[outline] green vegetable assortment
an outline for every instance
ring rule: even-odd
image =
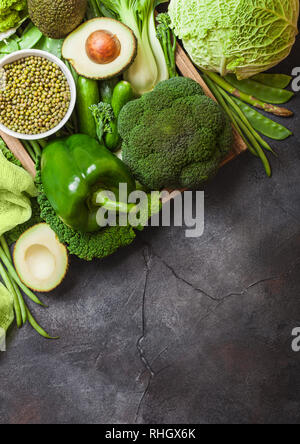
[[[27,305],[24,295],[32,302],[44,306],[34,291],[51,291],[60,284],[68,269],[68,252],[84,260],[101,259],[132,243],[138,231],[143,229],[150,216],[160,211],[161,202],[152,200],[150,192],[166,189],[197,189],[213,178],[234,147],[233,126],[253,155],[260,159],[268,177],[273,174],[267,154],[275,154],[271,146],[262,136],[282,142],[293,134],[288,128],[266,116],[289,117],[293,115],[287,104],[295,94],[287,89],[292,79],[289,75],[265,73],[289,54],[295,40],[299,10],[299,0],[280,0],[280,21],[276,0],[170,0],[169,12],[156,15],[155,8],[163,1],[157,0],[52,0],[0,0],[0,62],[6,56],[21,50],[37,49],[54,55],[62,60],[70,70],[76,85],[76,104],[73,114],[64,127],[49,138],[42,138],[47,131],[56,127],[66,115],[72,99],[68,81],[59,67],[42,56],[29,55],[11,63],[3,62],[5,78],[1,80],[0,99],[0,124],[20,134],[20,139],[33,135],[41,140],[22,140],[23,147],[36,166],[35,185],[30,177],[35,193],[24,197],[32,216],[1,231],[0,244],[0,275],[13,303],[16,325],[21,328],[27,321],[42,336],[51,340],[50,335],[38,324]],[[178,37],[182,40],[192,60],[202,71],[203,78],[217,101],[207,97],[199,84],[189,78],[179,76],[176,64]],[[0,137],[0,147],[4,162],[14,168],[21,166]],[[114,211],[118,223],[115,227],[101,223],[99,209]],[[129,194],[138,190],[148,190],[142,206],[128,202]],[[122,216],[140,215],[138,227],[120,223]],[[120,183],[127,186],[126,197],[119,192]],[[14,261],[9,248],[15,241]]]

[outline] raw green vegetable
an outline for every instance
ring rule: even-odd
[[[239,90],[226,81],[224,78],[215,73],[206,71],[206,75],[211,78],[212,81],[226,91],[247,103],[257,108],[278,116],[285,117],[289,117],[293,115],[293,112],[285,108],[279,107],[275,105],[264,102],[254,97]]]
[[[224,75],[231,73],[236,73],[238,79],[244,79],[265,71],[276,65],[289,55],[298,32],[297,25],[299,14],[299,0],[170,0],[169,12],[176,35],[182,40],[187,51],[196,65],[207,71],[214,71]]]
[[[100,85],[100,94],[102,102],[107,103],[111,105],[112,98],[114,89],[118,82],[119,82],[118,78],[114,78],[116,79],[106,80],[101,82]]]
[[[27,14],[27,0],[0,0],[0,32],[4,32],[13,28],[17,27]]]
[[[102,102],[98,104],[92,105],[89,109],[92,114],[93,115],[96,127],[96,132],[98,139],[101,144],[104,144],[104,136],[108,133],[112,132],[111,124],[114,119],[114,115],[112,107],[110,104]]]
[[[98,140],[106,146],[110,151],[114,152],[121,148],[121,139],[118,132],[118,119],[121,109],[134,98],[133,90],[129,82],[121,81],[112,89],[112,83],[105,82],[101,87],[102,97],[105,100],[97,105],[92,105],[90,109],[95,120]]]
[[[114,253],[120,248],[130,245],[136,237],[136,230],[142,230],[146,224],[150,214],[154,214],[160,211],[160,205],[156,206],[152,205],[145,209],[143,216],[141,225],[135,229],[129,225],[125,227],[120,226],[104,228],[95,233],[84,233],[74,230],[63,223],[63,222],[56,214],[45,194],[41,178],[41,174],[40,161],[38,161],[36,166],[37,172],[36,182],[39,190],[39,195],[38,199],[41,210],[41,216],[43,220],[47,222],[56,233],[60,241],[67,245],[69,252],[84,260],[90,261],[95,258],[102,259]]]
[[[90,111],[91,106],[100,102],[100,98],[98,86],[98,82],[95,80],[89,79],[79,76],[77,83],[77,97],[76,108],[78,117],[79,125],[79,132],[83,134],[89,135],[91,137],[95,138],[97,137],[95,121]]]
[[[48,52],[54,55],[59,58],[62,58],[61,52],[62,48],[63,40],[61,39],[52,39],[45,36],[43,36],[37,44],[36,46],[35,44],[35,49],[37,49]]]
[[[69,226],[84,233],[99,231],[99,227],[96,216],[100,205],[96,206],[92,197],[105,190],[113,191],[116,197],[120,199],[119,192],[119,183],[127,183],[128,195],[136,189],[135,182],[126,165],[103,146],[89,136],[78,134],[65,139],[50,142],[43,151],[41,159],[41,176],[45,194],[59,217]],[[121,205],[115,201],[115,209],[119,209]]]
[[[282,125],[266,117],[243,102],[238,99],[234,97],[233,99],[245,115],[253,127],[255,129],[264,135],[272,139],[277,140],[283,140],[287,138],[292,135],[292,132]]]
[[[21,39],[19,41],[19,46],[20,50],[32,48],[40,41],[43,35],[41,31],[36,27],[32,25],[32,26],[28,27],[23,34]]]
[[[113,112],[113,118],[110,124],[111,131],[108,131],[104,139],[104,144],[110,151],[114,152],[118,150],[121,146],[121,139],[118,132],[118,119],[121,111],[124,106],[134,98],[134,95],[132,87],[130,83],[125,81],[121,81],[115,86],[112,97],[111,101],[111,105]]]
[[[164,57],[164,53],[156,35],[154,15],[154,9],[158,2],[154,0],[103,0],[96,3],[102,4],[110,11],[114,13],[120,20],[134,31],[138,41],[138,53],[134,62],[125,75],[125,79],[131,83],[134,90],[137,95],[141,95],[152,90],[159,81],[168,79],[169,77],[167,64]]]
[[[222,161],[232,149],[233,140],[232,129],[229,121],[222,109],[212,100],[204,95],[203,91],[199,84],[190,79],[182,77],[175,77],[156,86],[153,92],[146,94],[142,98],[129,103],[122,109],[119,118],[119,131],[123,141],[123,160],[129,167],[138,181],[152,190],[187,188],[194,189],[201,187],[203,183],[215,176]]]
[[[157,29],[157,37],[160,42],[164,52],[165,59],[167,63],[169,75],[170,78],[177,76],[176,59],[176,53],[177,39],[175,35],[170,28],[171,20],[169,14],[165,13],[161,13],[155,18],[158,24]]]
[[[33,301],[38,304],[43,305],[39,300],[20,280],[14,268],[9,246],[17,240],[21,234],[37,222],[41,220],[39,215],[40,213],[40,209],[37,203],[36,199],[31,199],[33,213],[31,219],[23,225],[19,225],[13,230],[0,237],[0,275],[5,283],[13,298],[17,325],[20,329],[28,320],[35,330],[44,337],[51,338],[39,325],[34,319],[28,309],[24,300],[21,290]],[[22,165],[20,163],[6,146],[2,139],[0,137],[0,149],[6,158],[15,165],[20,166]]]
[[[254,80],[263,84],[271,87],[285,89],[291,83],[292,79],[292,77],[288,75],[282,74],[276,74],[262,73],[252,77],[252,80]]]
[[[244,93],[254,97],[264,102],[275,104],[283,104],[289,101],[294,95],[293,91],[289,91],[264,85],[251,79],[237,80],[235,75],[230,74],[225,76],[225,80],[233,86]]]
[[[82,21],[85,15],[87,7],[87,0],[28,0],[29,15],[34,24],[40,29],[45,36],[55,39],[60,39],[65,37],[77,27]]]

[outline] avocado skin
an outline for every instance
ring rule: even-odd
[[[87,0],[28,0],[28,8],[30,17],[32,21],[40,30],[45,36],[55,39],[60,39],[65,37],[75,29],[82,21],[85,15],[87,7]]]

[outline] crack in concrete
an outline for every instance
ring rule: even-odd
[[[146,316],[145,307],[146,299],[147,287],[149,276],[151,269],[151,261],[152,257],[150,248],[147,244],[143,251],[143,256],[145,264],[146,269],[146,273],[144,286],[142,300],[142,335],[138,340],[136,345],[139,355],[141,361],[146,370],[149,374],[148,382],[146,387],[140,400],[138,405],[135,417],[135,423],[137,422],[140,412],[142,404],[149,390],[151,383],[152,379],[155,377],[155,373],[151,366],[151,365],[147,358],[144,350],[142,345],[145,338],[146,332]]]

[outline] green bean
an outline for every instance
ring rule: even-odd
[[[1,261],[0,264],[0,274],[2,278],[7,289],[10,293],[13,298],[14,312],[15,310],[16,320],[18,328],[22,328],[22,319],[21,310],[17,294],[16,294],[13,286],[7,272],[4,267]]]
[[[25,146],[26,150],[34,162],[36,163],[36,156],[31,146],[27,140],[22,140],[23,145]]]
[[[240,127],[254,147],[264,166],[267,176],[270,177],[272,176],[272,172],[271,169],[270,164],[264,152],[255,137],[250,131],[238,115],[236,115],[236,119]]]
[[[233,113],[236,121],[238,125],[241,130],[246,136],[250,143],[252,148],[260,158],[263,164],[268,177],[271,177],[272,171],[271,173],[271,168],[268,160],[260,145],[255,136],[255,134],[250,125],[250,127],[244,122],[248,120],[246,120],[241,118],[239,113],[235,109],[234,107],[231,107]],[[217,84],[216,87],[221,95],[229,102],[229,107],[231,104],[231,97],[224,92]]]
[[[211,80],[211,79],[204,74],[203,73],[203,78],[207,84],[217,100],[220,105],[224,110],[228,116],[232,123],[234,127],[239,134],[241,136],[250,152],[255,156],[258,157],[258,155],[255,150],[244,135],[239,126],[231,110],[223,98],[216,86]]]
[[[21,311],[21,315],[23,324],[25,324],[27,319],[25,302],[24,301],[23,297],[15,281],[11,280],[12,285],[18,298],[19,303]],[[12,259],[9,248],[4,236],[1,236],[0,241],[3,249],[7,257],[10,261],[12,264]]]
[[[24,292],[31,300],[37,304],[45,307],[45,305],[38,299],[36,295],[32,292],[23,284],[18,275],[12,264],[10,262],[3,250],[1,246],[0,249],[0,258],[3,262],[7,269],[11,277]]]
[[[46,147],[47,143],[48,143],[46,139],[41,139],[39,140],[38,141],[39,144],[42,150],[43,149]]]
[[[225,76],[226,81],[236,88],[244,93],[255,97],[263,102],[267,102],[273,104],[283,104],[288,102],[294,95],[293,91],[288,91],[284,89],[281,89],[268,86],[250,79],[242,80],[238,80],[234,75],[228,74],[230,75]]]
[[[234,110],[248,128],[249,130],[261,146],[265,149],[271,152],[275,155],[274,151],[273,150],[270,146],[255,130],[244,113],[242,111],[238,105],[234,102],[234,98],[230,96],[224,91],[221,89],[220,93],[222,94],[225,99]]]
[[[233,98],[242,111],[246,116],[249,121],[254,128],[265,136],[275,140],[284,140],[293,134],[291,131],[282,125],[274,121],[263,115],[235,97]]]
[[[30,143],[30,144],[35,153],[36,158],[40,157],[42,153],[41,154],[41,149],[37,141],[33,140],[28,142]]]
[[[47,339],[59,339],[59,337],[51,337],[37,322],[27,307],[26,306],[27,317],[30,324],[34,329],[37,333],[38,333],[43,337]]]
[[[292,80],[292,77],[288,75],[282,74],[274,74],[262,73],[252,77],[252,80],[256,81],[265,85],[276,88],[284,89],[289,86]]]
[[[226,80],[215,73],[206,71],[205,73],[211,78],[213,82],[226,91],[242,100],[247,103],[272,114],[284,117],[288,117],[293,115],[293,112],[285,108],[283,108],[267,103],[265,103],[256,98],[242,92],[231,85]]]
[[[36,27],[32,26],[24,32],[22,36],[19,41],[19,46],[21,50],[34,48],[33,47],[39,42],[43,35],[41,31]]]

